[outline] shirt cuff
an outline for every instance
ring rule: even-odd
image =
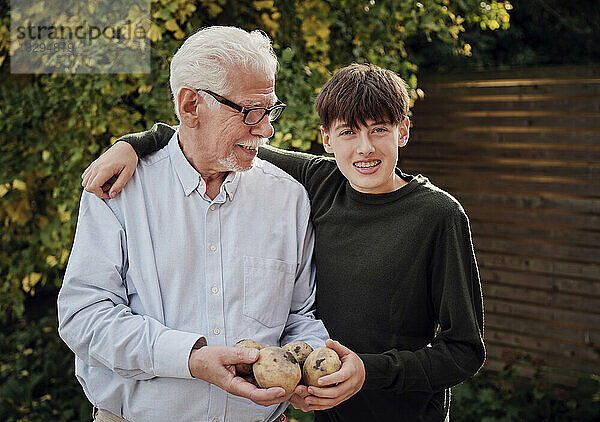
[[[398,384],[394,378],[400,377],[404,378],[404,370],[403,366],[394,368],[389,357],[383,354],[358,354],[358,355],[364,363],[366,376],[362,389],[365,390],[381,390],[389,387],[394,384]],[[400,385],[404,383],[403,379]]]
[[[161,377],[186,378],[193,378],[189,370],[189,358],[192,348],[195,343],[201,336],[195,333],[191,333],[175,330],[167,330],[158,337],[154,346],[154,371],[156,376]]]

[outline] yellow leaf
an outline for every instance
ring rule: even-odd
[[[68,260],[69,256],[69,250],[63,249],[61,253],[60,262],[62,264],[63,264]]]
[[[28,348],[24,350],[23,353],[24,356],[28,356],[32,354],[33,353],[33,349],[29,348]]]
[[[0,185],[0,198],[4,196],[10,189],[10,185],[9,183],[5,183]]]
[[[41,274],[33,272],[23,278],[22,283],[23,290],[28,293],[29,293],[34,286],[39,282],[41,278]]]
[[[15,179],[14,181],[13,179],[12,185],[13,189],[24,191],[26,191],[26,183],[23,181],[19,179]]]
[[[51,400],[52,398],[50,394],[47,394],[43,395],[40,399],[41,402],[43,402]]]
[[[179,40],[183,39],[184,38],[185,38],[186,33],[181,30],[179,30],[174,33],[174,37]]]
[[[32,218],[32,213],[29,201],[23,198],[21,201],[14,203],[10,203],[6,205],[4,209],[9,218],[15,223],[19,225],[24,225]]]
[[[57,257],[50,255],[46,257],[46,263],[51,267],[53,267],[57,265],[58,263]]]
[[[138,92],[141,93],[148,93],[152,91],[153,87],[151,85],[147,85],[143,84],[138,88]]]
[[[175,31],[180,30],[179,26],[174,18],[170,20],[165,23],[166,30],[167,29],[174,32]]]
[[[162,39],[162,33],[160,27],[154,24],[152,24],[150,29],[147,34],[148,37],[154,42],[158,41],[158,40]]]

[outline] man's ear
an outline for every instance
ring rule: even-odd
[[[182,123],[189,127],[196,127],[200,120],[198,105],[199,103],[204,101],[202,97],[197,94],[195,90],[189,87],[184,87],[179,91],[178,98],[178,107],[181,118],[181,123]]]
[[[409,138],[410,126],[410,121],[408,117],[405,117],[399,126],[399,132],[398,145],[400,148],[406,146],[408,142]]]
[[[325,130],[323,126],[321,124],[320,129],[324,148],[327,153],[333,153],[333,149],[330,142],[330,138],[329,133]]]

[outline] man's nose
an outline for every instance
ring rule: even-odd
[[[272,137],[274,133],[274,129],[268,117],[269,116],[264,116],[260,122],[256,124],[251,126],[251,131],[250,129],[251,134],[257,136],[262,137],[267,139]]]

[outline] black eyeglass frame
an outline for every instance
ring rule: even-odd
[[[204,89],[196,89],[196,91],[201,91],[210,95],[220,103],[229,107],[243,114],[243,123],[249,126],[257,125],[263,120],[265,116],[268,116],[270,123],[274,123],[278,120],[286,106],[287,105],[279,100],[273,107],[248,107],[242,106],[212,91]],[[246,121],[249,113],[256,110],[263,110],[264,112],[260,119],[254,123],[249,123]],[[281,110],[272,121],[270,115],[273,110]]]

